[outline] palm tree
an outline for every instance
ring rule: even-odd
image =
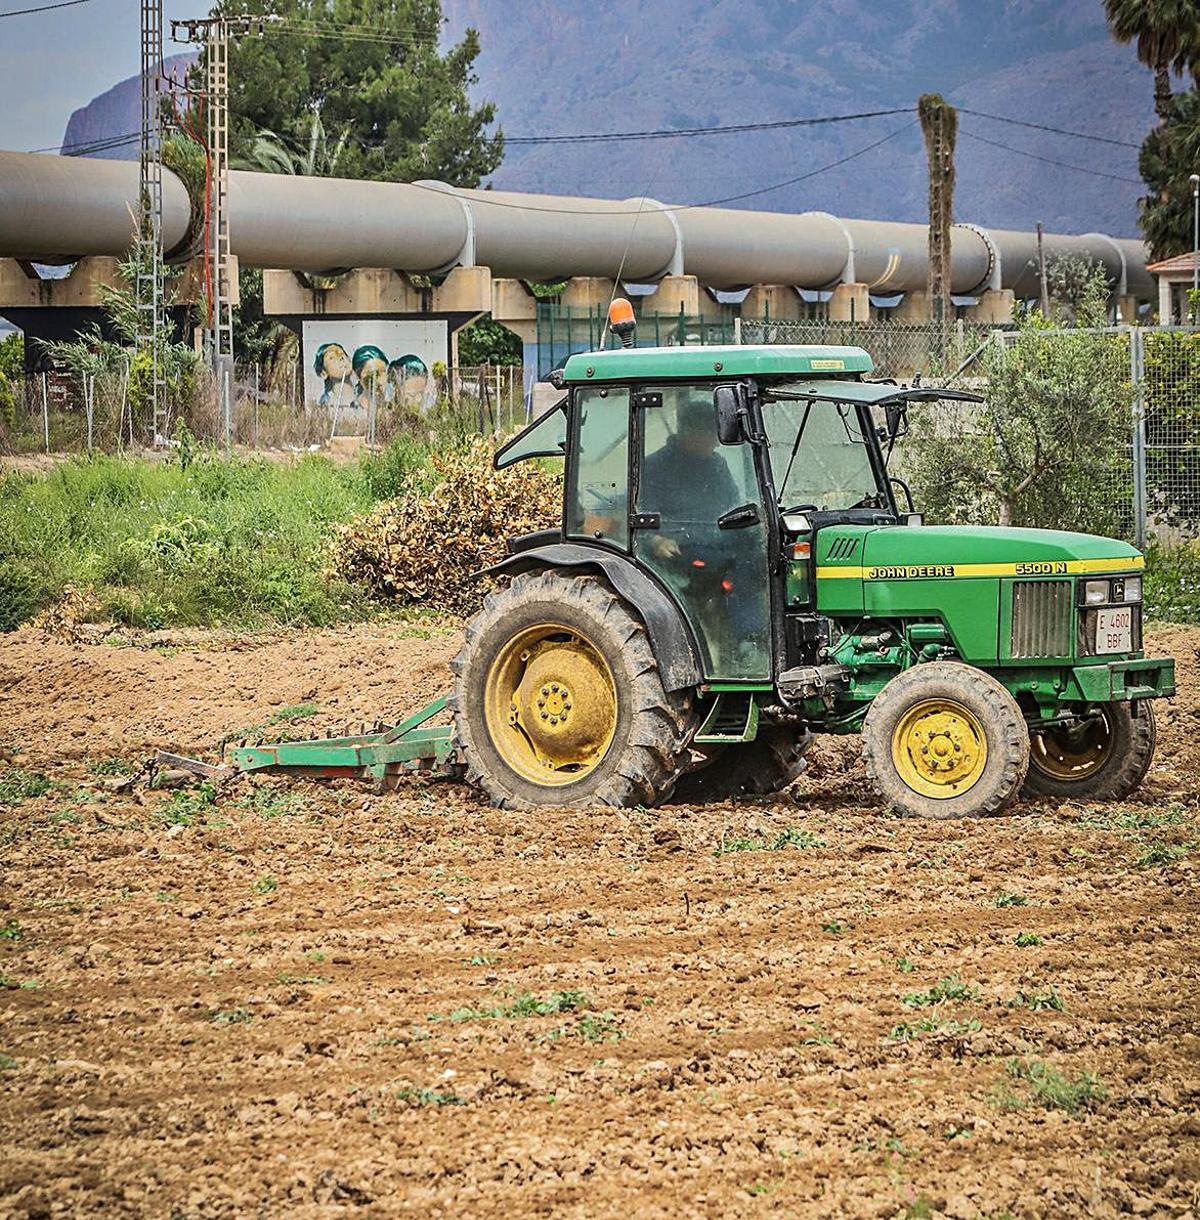
[[[1155,110],[1161,122],[1166,122],[1170,113],[1172,99],[1171,72],[1180,73],[1196,64],[1200,57],[1200,4],[1195,0],[1104,0],[1105,13],[1113,38],[1123,45],[1135,42],[1138,59],[1154,72]]]
[[[232,160],[233,168],[265,172],[317,176],[334,176],[348,141],[349,127],[333,142],[328,141],[320,114],[313,112],[307,150],[303,152],[294,150],[283,137],[265,128],[258,130],[246,154]]]

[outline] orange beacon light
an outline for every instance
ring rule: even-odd
[[[608,312],[610,330],[620,338],[623,347],[629,347],[633,346],[633,338],[636,325],[633,307],[627,298],[616,297],[611,303]]]

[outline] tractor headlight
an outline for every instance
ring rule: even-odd
[[[1123,600],[1127,603],[1137,603],[1142,601],[1142,576],[1129,576],[1124,579],[1124,593]]]
[[[1110,583],[1108,579],[1095,579],[1084,582],[1083,601],[1085,605],[1103,605],[1109,601],[1110,593]]]

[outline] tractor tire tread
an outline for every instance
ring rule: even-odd
[[[647,633],[634,608],[623,601],[601,577],[542,571],[517,575],[508,587],[490,594],[464,634],[464,645],[451,665],[456,681],[448,705],[454,716],[456,746],[466,762],[466,780],[499,807],[515,809],[604,805],[623,807],[656,804],[669,793],[686,763],[688,746],[698,724],[690,691],[666,692]],[[629,723],[623,739],[610,748],[621,751],[618,757],[603,760],[592,774],[602,776],[597,782],[584,780],[575,792],[569,791],[575,785],[542,789],[505,768],[485,766],[479,738],[487,732],[473,701],[481,697],[478,666],[490,663],[479,655],[489,630],[521,608],[545,603],[548,614],[557,613],[590,621],[591,634],[608,634],[611,654],[606,656],[627,707]],[[473,694],[467,690],[468,684],[479,687]]]
[[[1122,800],[1140,787],[1153,760],[1157,742],[1157,727],[1153,705],[1148,699],[1129,703],[1110,704],[1109,709],[1116,722],[1116,740],[1110,760],[1091,774],[1076,780],[1065,780],[1050,776],[1031,764],[1024,786],[1024,794],[1033,797],[1050,797],[1107,800]]]
[[[1029,740],[1025,720],[1014,697],[995,677],[973,666],[957,661],[931,661],[903,671],[886,684],[869,707],[862,730],[863,758],[869,779],[893,811],[909,817],[951,818],[964,816],[983,817],[1000,814],[1017,799],[1029,768]],[[961,797],[942,799],[927,797],[911,790],[897,774],[891,752],[892,729],[905,707],[914,702],[910,687],[941,687],[957,697],[977,701],[988,740],[988,760],[984,776],[970,790],[975,799],[967,803]]]

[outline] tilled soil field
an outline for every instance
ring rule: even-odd
[[[184,635],[63,644],[24,631],[0,638],[0,1214],[19,1216],[758,1215],[922,1217],[1197,1216],[1200,1212],[1200,702],[1199,629],[1161,629],[1151,645],[1179,658],[1181,695],[1162,711],[1159,762],[1138,799],[1115,807],[1029,802],[1003,818],[967,823],[901,821],[882,815],[848,744],[824,748],[790,797],[735,805],[523,814],[491,810],[456,783],[415,779],[388,796],[354,785],[242,781],[223,789],[146,790],[126,775],[156,745],[201,752],[225,734],[275,718],[293,734],[410,711],[439,690],[457,642],[452,629],[413,634],[379,627],[238,638]]]

